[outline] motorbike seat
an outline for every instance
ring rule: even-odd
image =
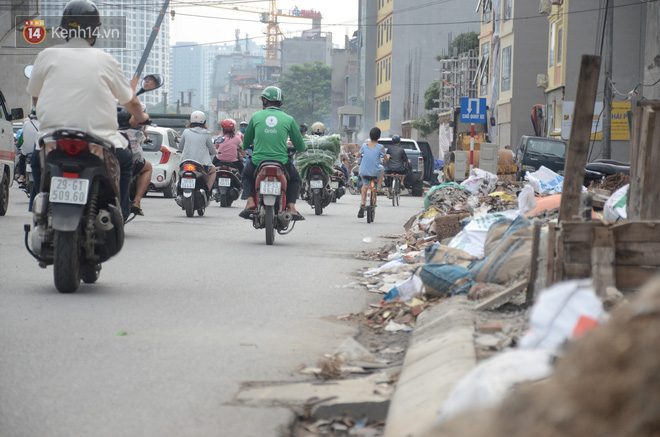
[[[588,164],[584,167],[587,170],[600,173],[608,176],[613,175],[617,173],[630,174],[630,168],[629,164],[618,165],[616,164],[605,162],[593,162]]]
[[[280,161],[274,160],[263,160],[259,165],[255,171],[254,176],[256,178],[262,167],[266,165],[275,165],[281,168],[282,168],[285,177],[287,181],[290,179],[289,175],[284,166]]]

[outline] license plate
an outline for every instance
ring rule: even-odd
[[[281,191],[281,183],[278,181],[261,181],[260,186],[260,194],[265,195],[279,195]]]
[[[194,189],[195,187],[195,185],[196,179],[192,178],[183,178],[185,179],[181,179],[181,188],[188,189]]]
[[[310,187],[313,189],[318,189],[323,188],[323,181],[319,180],[311,180],[310,183]]]
[[[231,185],[231,179],[229,178],[219,178],[218,181],[218,186],[226,187],[230,187]]]
[[[85,179],[80,179],[57,177],[52,177],[51,181],[49,198],[50,202],[57,203],[75,204],[84,205],[87,201],[89,184],[89,180]]]
[[[338,189],[339,187],[339,183],[335,181],[332,181],[330,184],[332,189]]]

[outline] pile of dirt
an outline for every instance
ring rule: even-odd
[[[631,304],[618,307],[610,321],[605,325],[591,331],[582,339],[572,344],[558,362],[554,376],[545,383],[522,385],[496,410],[469,413],[449,422],[433,435],[454,436],[524,436],[535,435],[588,436],[660,436],[660,332],[660,278],[645,287]]]

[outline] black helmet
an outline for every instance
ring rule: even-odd
[[[392,144],[399,144],[401,140],[400,136],[396,135],[393,135],[391,139]]]
[[[68,3],[64,9],[59,27],[66,32],[76,32],[76,36],[84,38],[90,38],[94,37],[95,30],[101,25],[100,16],[97,6],[89,0],[73,0]],[[69,34],[66,39],[69,40]]]

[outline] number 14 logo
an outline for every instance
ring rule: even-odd
[[[38,44],[42,42],[45,38],[46,34],[45,24],[43,20],[25,20],[25,26],[23,30],[23,36],[26,41],[31,44]]]

